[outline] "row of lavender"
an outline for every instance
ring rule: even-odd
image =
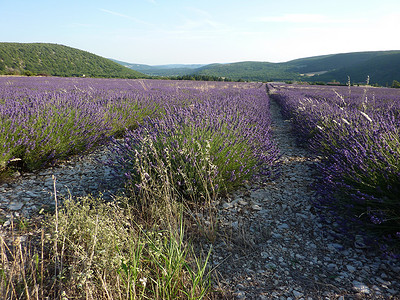
[[[128,132],[125,140],[119,142],[115,140],[115,152],[119,154],[115,163],[118,170],[124,170],[124,174],[132,184],[132,188],[137,192],[154,192],[163,188],[157,185],[167,177],[174,189],[186,199],[199,200],[232,190],[250,179],[255,175],[263,174],[268,176],[271,169],[278,155],[276,147],[271,138],[271,126],[268,96],[265,91],[265,85],[254,84],[240,85],[234,89],[232,84],[222,84],[219,88],[198,94],[196,101],[192,101],[189,105],[175,105],[165,107],[164,115],[159,118],[147,118],[137,130]]]
[[[299,135],[299,140],[305,143],[319,155],[323,158],[320,166],[322,178],[319,188],[319,200],[317,204],[325,211],[332,214],[343,229],[348,229],[356,224],[361,224],[360,228],[377,230],[379,234],[379,239],[373,238],[370,242],[377,242],[383,247],[382,239],[400,240],[400,94],[397,90],[391,89],[363,87],[326,87],[283,85],[269,85],[271,96],[279,102],[286,117],[291,118],[295,130]]]
[[[265,92],[265,85],[254,83],[240,83],[105,79],[73,78],[22,78],[1,77],[0,85],[0,171],[7,170],[10,161],[17,159],[29,170],[40,168],[74,154],[87,152],[117,136],[125,139],[114,139],[114,151],[120,154],[112,164],[132,182],[132,186],[140,189],[153,176],[162,176],[155,171],[175,173],[176,187],[182,191],[203,191],[211,188],[218,192],[231,189],[270,167],[278,155],[270,136],[269,99]],[[150,166],[142,177],[144,165]]]
[[[19,159],[24,168],[31,170],[42,167],[74,154],[89,151],[101,143],[105,142],[109,136],[123,131],[125,127],[135,126],[140,119],[154,111],[158,102],[151,100],[157,95],[147,95],[138,82],[85,79],[51,78],[19,78],[1,77],[0,85],[0,168],[6,168],[11,159]],[[136,85],[137,89],[131,87],[132,83]]]

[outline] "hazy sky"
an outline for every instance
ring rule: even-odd
[[[231,0],[133,0],[129,1],[115,0],[70,0],[66,1],[28,0],[0,0],[0,42],[42,42],[57,43],[87,51],[105,57],[133,63],[140,63],[152,65],[178,63],[221,63],[243,61],[260,61],[279,62],[304,57],[335,53],[375,50],[400,50],[400,0],[364,0],[356,1],[348,0],[318,1],[302,0],[247,0],[243,1]]]

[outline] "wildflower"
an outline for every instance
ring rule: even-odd
[[[382,222],[382,220],[375,215],[371,215],[370,218],[371,222],[375,224],[381,224]]]
[[[145,277],[141,278],[139,280],[142,284],[145,289],[147,282],[147,278]]]

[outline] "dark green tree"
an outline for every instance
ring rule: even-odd
[[[392,86],[390,87],[395,88],[400,88],[400,82],[396,80],[393,80]]]

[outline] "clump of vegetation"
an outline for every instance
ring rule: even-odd
[[[396,81],[398,80],[393,80],[391,87],[394,88],[400,88],[400,82]]]
[[[166,172],[174,174],[172,183],[176,190],[199,201],[205,192],[210,192],[210,187],[216,188],[212,192],[218,194],[229,192],[262,172],[268,175],[277,157],[277,149],[271,139],[268,101],[264,89],[253,89],[233,92],[222,90],[212,98],[183,107],[177,106],[166,108],[162,117],[149,119],[137,130],[128,132],[124,140],[116,141],[114,151],[117,155],[117,159],[113,159],[111,164],[120,175],[124,175],[132,190],[138,191],[158,181]],[[160,192],[156,186],[155,193]],[[145,164],[146,170],[142,169]]]
[[[19,160],[19,168],[30,170],[38,169],[75,154],[85,153],[108,141],[111,136],[121,136],[127,128],[134,129],[145,117],[157,112],[158,103],[152,99],[150,93],[143,91],[142,86],[138,81],[130,83],[125,81],[110,81],[98,79],[44,78],[15,78],[11,79],[3,77],[0,80],[4,88],[0,88],[0,153],[0,173],[7,174],[13,160]],[[120,89],[117,94],[114,89]]]
[[[89,196],[77,199],[69,198],[65,200],[62,208],[47,218],[39,239],[32,239],[22,242],[20,237],[15,236],[11,244],[1,237],[0,242],[1,266],[0,295],[5,299],[72,299],[76,298],[105,299],[203,299],[210,290],[211,278],[207,263],[211,253],[196,254],[187,237],[182,209],[177,200],[169,198],[173,193],[168,193],[163,196],[163,203],[152,202],[153,209],[147,212],[146,222],[142,219],[140,211],[133,200],[125,197],[117,197],[114,202],[108,203],[101,199]],[[169,189],[168,182],[164,182],[164,192]],[[169,210],[165,209],[164,203],[169,203]],[[157,213],[153,215],[149,217],[150,212]]]

